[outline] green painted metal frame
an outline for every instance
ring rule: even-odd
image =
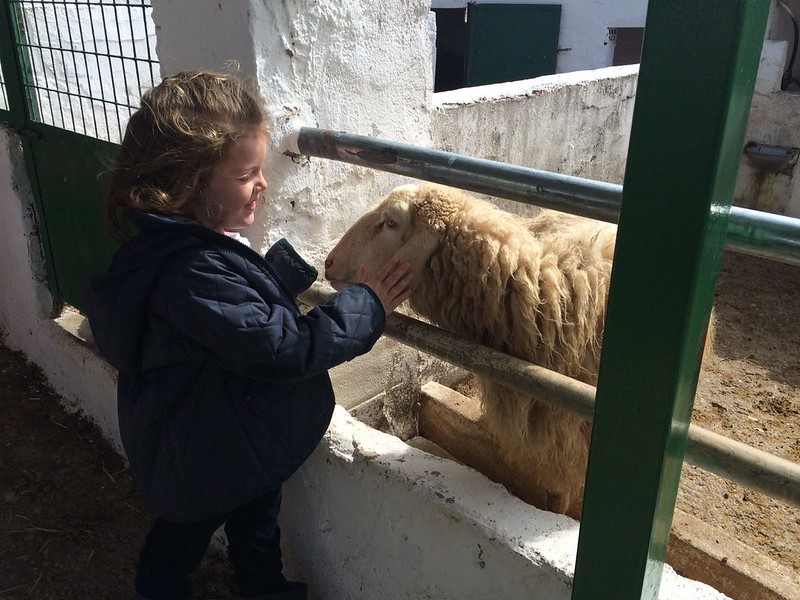
[[[84,31],[80,22],[74,29],[67,25],[68,37],[54,32],[52,39],[49,24],[33,26],[31,32],[26,31],[23,6],[37,4],[26,0],[0,0],[0,59],[3,65],[10,110],[0,110],[0,120],[8,121],[20,135],[25,162],[34,198],[35,212],[49,286],[57,310],[63,301],[82,309],[81,285],[88,275],[105,269],[118,245],[107,230],[103,221],[102,202],[106,192],[108,170],[118,146],[88,133],[110,137],[109,118],[105,118],[105,131],[94,114],[89,117],[72,109],[61,115],[61,122],[40,113],[39,94],[52,106],[60,101],[78,98],[116,107],[117,119],[133,107],[118,99],[116,89],[111,99],[90,83],[88,93],[75,86],[62,87],[35,80],[31,52],[48,50],[72,57],[72,66],[90,71],[91,63],[85,60],[89,54],[99,63],[102,58],[111,67],[113,59],[149,64],[152,76],[154,60],[148,46],[146,54],[125,55],[120,41],[118,55],[93,49],[72,44],[72,35],[83,41]],[[46,5],[54,10],[68,5],[85,10],[105,7],[129,13],[141,10],[144,18],[147,2],[83,2],[62,3],[49,0],[40,4],[43,12]],[[104,12],[103,25],[116,25],[117,34],[121,39],[119,22],[106,19]],[[55,18],[67,18],[66,14],[54,13]],[[137,70],[137,84],[144,84]],[[94,35],[94,25],[85,31]],[[69,126],[68,120],[76,131],[63,128]],[[127,75],[121,74],[127,86]]]
[[[769,0],[650,0],[619,224],[598,387],[591,448],[572,595],[573,600],[657,599],[707,326],[768,13]]]

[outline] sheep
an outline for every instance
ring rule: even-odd
[[[490,347],[591,384],[596,384],[616,230],[616,226],[545,209],[531,219],[507,213],[489,202],[469,196],[455,189],[431,184],[412,184],[396,187],[344,234],[325,260],[325,276],[337,290],[357,280],[360,264],[372,273],[396,254],[409,262],[419,285],[409,301],[412,309],[436,325]],[[477,381],[486,426],[496,440],[506,462],[512,469],[531,474],[516,490],[522,499],[546,510],[578,517],[581,508],[591,424],[581,416],[552,406],[480,376]]]

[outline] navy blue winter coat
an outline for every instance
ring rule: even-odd
[[[318,272],[303,261],[285,239],[274,245],[263,257],[239,242],[182,217],[137,212],[135,223],[140,232],[118,250],[108,273],[92,277],[84,290],[85,308],[97,346],[109,363],[119,371],[118,403],[121,438],[137,485],[148,507],[159,517],[176,522],[192,522],[223,514],[282,484],[301,464],[318,444],[329,424],[335,401],[327,369],[367,352],[383,332],[385,317],[381,303],[369,286],[350,286],[303,316],[294,298],[312,284]]]

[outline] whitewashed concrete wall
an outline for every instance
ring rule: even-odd
[[[300,251],[318,263],[352,218],[399,180],[390,175],[317,159],[295,161],[281,154],[282,133],[301,122],[426,145],[446,131],[433,124],[433,108],[427,27],[428,0],[414,0],[375,7],[371,0],[320,0],[312,5],[304,1],[220,3],[208,0],[155,0],[153,17],[159,28],[158,53],[165,73],[186,68],[219,68],[234,58],[245,75],[256,77],[270,105],[274,147],[269,156],[270,205],[259,213],[257,226],[247,234],[262,248],[281,235],[291,238]],[[360,425],[339,407],[326,438],[309,461],[287,485],[284,518],[287,560],[293,575],[311,582],[311,598],[484,598],[493,592],[507,598],[568,599],[578,523],[525,506],[472,470],[414,451],[397,438]],[[114,375],[105,363],[56,324],[43,278],[31,200],[16,134],[4,130],[0,135],[0,321],[7,343],[40,365],[54,387],[71,405],[93,418],[112,441],[117,441]],[[390,386],[389,376],[414,381],[421,377],[415,354],[388,342],[335,380],[339,397],[347,397],[354,381],[363,382],[362,398]],[[725,597],[702,585],[675,576],[666,569],[660,598],[718,600]],[[596,137],[599,123],[581,132],[582,137]],[[461,133],[455,129],[448,143],[456,150]],[[550,153],[565,150],[552,145]]]
[[[432,144],[438,148],[527,167],[614,183],[622,183],[632,118],[638,66],[632,65],[541,77],[534,79],[455,90],[435,94],[431,130]]]
[[[792,24],[792,18],[800,19],[800,0],[772,0],[771,4],[766,37],[769,40],[787,42],[784,52],[779,58],[781,62],[781,72],[788,64],[788,60],[790,56],[794,35]],[[800,57],[797,57],[792,71],[795,78],[800,80]],[[796,87],[792,87],[795,92],[800,93],[800,90]]]
[[[644,27],[647,4],[647,0],[594,0],[590,2],[583,0],[495,0],[479,0],[480,4],[504,3],[525,4],[558,4],[562,5],[561,24],[556,72],[561,73],[583,70],[588,70],[612,66],[615,44],[609,37],[609,29],[620,27]],[[432,8],[462,8],[467,5],[468,0],[432,0],[431,4]]]
[[[339,407],[324,442],[286,487],[286,497],[314,499],[284,510],[283,528],[288,544],[286,560],[311,581],[311,597],[323,600],[397,600],[420,599],[443,600],[569,600],[578,538],[578,523],[566,516],[540,511],[523,503],[473,470],[409,447],[395,437],[378,432],[351,418]],[[666,565],[661,582],[659,600],[725,600],[725,596],[707,586],[678,576]]]
[[[756,83],[745,141],[800,149],[800,90],[780,91],[781,76],[785,69],[785,59],[788,43],[784,41],[766,41],[762,53],[758,78]],[[753,165],[747,158],[743,156],[737,179],[735,204],[764,211],[800,218],[800,167],[796,163],[781,171],[766,171]]]
[[[33,199],[23,162],[19,137],[6,128],[0,125],[0,334],[4,334],[4,343],[23,352],[30,360],[40,366],[55,390],[65,398],[69,408],[80,410],[89,416],[112,443],[120,450],[116,405],[115,374],[112,368],[55,321],[51,296],[47,288],[40,243],[34,218]]]
[[[431,145],[442,149],[533,168],[613,183],[623,183],[639,65],[575,72],[521,81],[466,88],[434,94],[431,121]],[[781,91],[780,86],[790,47],[789,41],[765,39],[747,128],[746,141],[800,149],[800,90]],[[742,153],[733,204],[800,218],[800,168],[796,164],[782,171],[765,171],[753,165]],[[780,21],[781,11],[773,5],[769,22]],[[514,203],[500,201],[506,210],[521,211]],[[767,32],[779,31],[777,27],[769,26]]]

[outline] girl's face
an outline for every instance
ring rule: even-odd
[[[224,159],[214,168],[206,193],[206,199],[209,205],[221,211],[220,217],[214,227],[218,231],[244,228],[254,223],[254,214],[260,194],[267,189],[268,185],[262,173],[262,167],[266,154],[266,136],[260,132],[250,136],[242,137],[233,142]]]

